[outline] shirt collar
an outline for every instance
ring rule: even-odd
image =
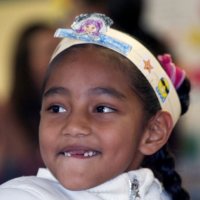
[[[124,173],[104,183],[90,189],[82,191],[71,191],[64,188],[62,188],[62,189],[74,194],[78,192],[82,194],[84,193],[88,193],[92,195],[98,199],[109,200],[113,199],[118,200],[136,200],[144,199],[144,200],[148,199],[161,200],[161,195],[165,200],[169,199],[166,194],[165,195],[162,187],[158,180],[156,179],[155,178],[153,174],[149,169],[144,168],[142,169],[136,170]],[[59,182],[58,181],[52,174],[48,169],[42,168],[37,172],[37,177],[44,178],[55,182]]]

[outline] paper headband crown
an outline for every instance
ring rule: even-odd
[[[72,46],[80,44],[96,44],[113,50],[123,55],[129,59],[141,72],[146,78],[152,87],[158,99],[161,106],[162,110],[169,112],[171,114],[173,121],[174,126],[180,116],[181,110],[180,102],[176,91],[174,87],[172,82],[155,57],[140,43],[135,39],[122,32],[118,31],[109,27],[114,23],[111,19],[103,14],[97,13],[92,14],[83,14],[75,18],[75,20],[71,27],[73,29],[58,29],[55,34],[55,38],[56,37],[64,38],[60,43],[54,52],[52,59],[53,59],[60,53],[66,49]]]

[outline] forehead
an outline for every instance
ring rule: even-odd
[[[101,48],[91,45],[86,48],[82,47],[69,49],[63,52],[54,59],[51,65],[46,79],[45,86],[51,82],[57,83],[62,81],[64,83],[68,82],[73,83],[79,82],[79,84],[82,79],[83,84],[87,82],[87,85],[90,81],[90,84],[97,84],[97,83],[105,85],[112,85],[118,87],[129,87],[129,83],[127,77],[127,73],[124,73],[125,69],[121,69],[126,67],[124,65],[119,58],[118,53],[114,53],[110,50],[100,47]]]
[[[77,59],[81,61],[82,60],[86,60],[90,61],[92,59],[90,58],[95,58],[96,62],[101,61],[101,63],[105,63],[109,64],[109,67],[114,67],[116,71],[117,70],[121,69],[123,72],[130,71],[127,69],[134,68],[132,63],[127,58],[112,50],[104,47],[92,44],[83,44],[79,45],[73,46],[65,50],[58,55],[51,63],[49,68],[57,68],[54,66],[57,66],[64,62],[67,63],[77,61]]]
[[[102,73],[107,73],[108,76],[114,76],[116,73],[121,76],[123,76],[126,74],[121,73],[121,62],[118,57],[118,53],[115,53],[108,49],[100,47],[97,47],[93,45],[88,45],[90,46],[86,46],[74,47],[63,52],[59,55],[55,59],[50,67],[52,72],[50,74],[54,71],[53,75],[54,73],[55,75],[55,71],[58,71],[58,69],[62,69],[62,71],[70,71],[76,73],[79,71],[85,72],[86,70],[88,74],[89,74],[97,72],[99,77]],[[82,75],[88,75],[84,73],[83,73]],[[125,67],[124,64],[123,67]]]
[[[113,65],[116,69],[120,69],[124,72],[128,72],[128,74],[130,74],[129,72],[135,68],[135,67],[132,62],[122,55],[112,50],[98,45],[92,44],[83,44],[79,45],[73,46],[67,49],[62,52],[55,58],[50,66],[54,65],[58,65],[61,61],[65,60],[65,62],[68,62],[76,60],[77,58],[78,57],[82,59],[86,59],[91,60],[89,59],[94,58],[98,61],[99,59],[106,64],[108,63]]]

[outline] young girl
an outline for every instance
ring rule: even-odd
[[[44,83],[39,133],[41,154],[47,169],[40,169],[36,177],[23,177],[12,180],[0,186],[0,200],[17,199],[36,200],[75,200],[84,199],[101,200],[185,200],[190,198],[181,186],[181,179],[174,169],[174,161],[166,146],[173,128],[180,116],[188,109],[189,99],[188,95],[190,86],[184,72],[173,64],[169,55],[159,56],[160,63],[164,66],[164,70],[156,59],[146,48],[133,38],[119,31],[109,28],[112,23],[111,19],[102,14],[95,13],[78,16],[72,25],[72,29],[60,29],[56,32],[55,37],[64,37],[52,56]]]

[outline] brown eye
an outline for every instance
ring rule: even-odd
[[[66,112],[66,109],[59,105],[53,105],[49,107],[48,110],[49,111],[51,111],[53,113],[62,113]]]
[[[105,106],[99,106],[96,108],[96,112],[101,113],[111,113],[115,111],[115,109]]]

